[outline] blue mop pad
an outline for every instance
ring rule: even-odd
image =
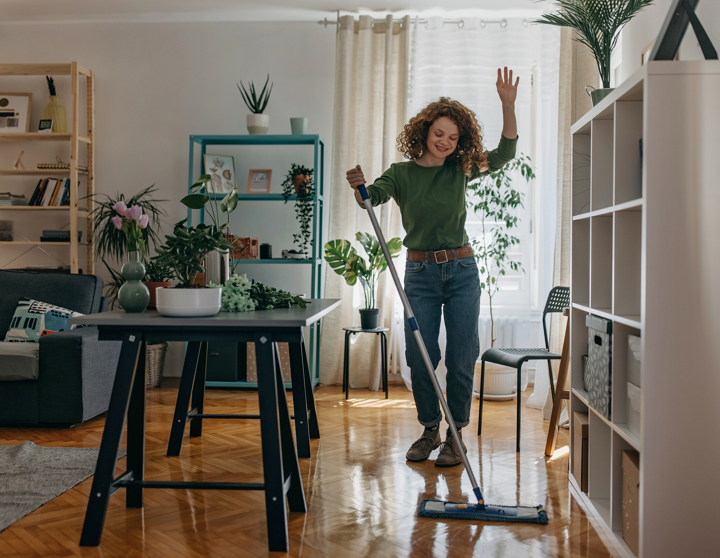
[[[518,522],[534,523],[548,525],[548,515],[542,506],[533,507],[527,506],[505,506],[450,502],[428,499],[422,502],[418,515],[425,517],[438,518],[463,519],[485,521]]]

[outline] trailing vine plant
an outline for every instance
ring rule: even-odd
[[[295,206],[294,206],[296,218],[300,226],[300,232],[293,235],[293,241],[299,248],[301,253],[308,257],[310,249],[313,245],[312,234],[312,222],[315,193],[315,185],[313,177],[314,169],[293,163],[282,184],[284,200],[286,204],[292,195],[296,193]]]

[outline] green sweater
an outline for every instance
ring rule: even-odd
[[[469,178],[461,169],[447,165],[432,167],[423,167],[412,161],[395,163],[367,189],[374,207],[385,203],[391,198],[395,200],[401,211],[402,221],[406,234],[403,244],[410,250],[429,251],[457,248],[468,243],[468,237],[465,230],[466,212],[465,194],[468,182],[490,172],[498,170],[515,157],[517,138],[511,140],[501,136],[498,148],[488,152],[489,169],[481,173],[476,166]]]

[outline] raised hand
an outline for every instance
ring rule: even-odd
[[[517,95],[517,90],[519,82],[519,78],[518,76],[513,86],[513,73],[511,69],[508,73],[508,68],[504,66],[504,73],[499,67],[498,71],[498,75],[496,83],[498,94],[503,105],[514,105]]]

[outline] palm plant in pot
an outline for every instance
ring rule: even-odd
[[[247,117],[247,125],[248,133],[252,135],[261,135],[266,134],[269,127],[269,116],[263,113],[267,106],[273,85],[274,84],[270,83],[270,89],[267,88],[269,80],[269,73],[266,81],[259,95],[256,94],[256,90],[253,82],[249,82],[247,89],[241,80],[237,85],[239,91],[246,105],[251,112]]]
[[[195,316],[210,316],[219,312],[221,304],[222,287],[203,287],[194,284],[197,273],[204,271],[203,262],[208,253],[217,249],[227,250],[229,246],[223,230],[211,225],[200,224],[195,227],[186,227],[187,219],[175,224],[172,235],[166,235],[164,244],[157,248],[157,255],[151,259],[159,265],[167,266],[178,283],[175,287],[161,287],[157,289],[157,311],[166,316],[190,317]]]
[[[610,87],[611,65],[611,54],[617,43],[621,29],[638,13],[646,7],[652,4],[653,0],[554,0],[559,9],[557,13],[545,14],[535,22],[575,29],[577,36],[575,40],[587,46],[595,58],[603,85],[602,89],[596,90],[590,86],[593,90],[591,94],[593,106],[612,91]]]
[[[378,281],[381,273],[387,269],[388,265],[377,238],[370,234],[358,232],[356,238],[364,248],[368,257],[367,261],[359,255],[349,241],[340,239],[331,241],[325,244],[325,259],[331,267],[338,275],[342,275],[348,285],[354,286],[359,279],[363,288],[365,303],[365,308],[360,310],[361,324],[362,329],[376,329],[378,325],[379,309],[375,307],[377,303],[375,299]],[[388,250],[392,257],[397,257],[402,247],[402,240],[398,237],[394,237],[387,242]]]
[[[291,195],[296,194],[295,209],[296,218],[300,226],[300,234],[293,234],[293,241],[300,248],[299,254],[309,258],[309,251],[313,244],[311,227],[315,197],[315,192],[313,176],[315,170],[304,166],[293,163],[282,184],[285,203],[289,200]]]
[[[480,273],[481,289],[488,295],[491,330],[491,348],[496,342],[494,324],[493,299],[500,289],[500,279],[510,271],[522,271],[522,264],[511,257],[512,248],[520,243],[513,230],[519,226],[520,220],[515,211],[523,205],[524,193],[515,187],[513,180],[518,171],[527,182],[535,177],[529,157],[522,154],[499,170],[486,175],[468,185],[467,206],[480,218],[481,236],[471,239]],[[486,378],[483,396],[493,398],[512,398],[515,385],[514,369],[486,363]],[[479,391],[479,383],[476,378],[475,392]]]

